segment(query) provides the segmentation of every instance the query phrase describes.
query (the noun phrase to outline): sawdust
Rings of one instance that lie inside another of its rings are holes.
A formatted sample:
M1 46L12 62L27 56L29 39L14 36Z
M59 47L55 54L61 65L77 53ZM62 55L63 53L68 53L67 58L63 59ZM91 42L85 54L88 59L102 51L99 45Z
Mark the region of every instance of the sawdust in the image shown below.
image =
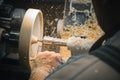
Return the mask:
M64 26L64 28L63 32L60 33L61 38L63 39L67 39L72 36L81 36L81 37L86 39L83 41L90 42L93 44L101 37L104 33L98 24L97 20L96 19L95 15L93 12L92 17L89 18L84 25L80 26L71 26L67 25L69 26ZM60 47L60 53L62 57L66 62L71 55L71 52L69 51L67 47Z

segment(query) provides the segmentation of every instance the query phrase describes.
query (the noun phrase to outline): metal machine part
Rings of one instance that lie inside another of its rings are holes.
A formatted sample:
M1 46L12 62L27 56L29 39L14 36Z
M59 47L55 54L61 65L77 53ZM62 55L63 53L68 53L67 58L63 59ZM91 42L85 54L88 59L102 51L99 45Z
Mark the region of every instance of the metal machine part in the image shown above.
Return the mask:
M81 2L77 0L78 1L74 0L69 0L71 1L67 0L66 0L65 15L64 14L65 18L64 23L65 26L70 25L75 26L73 25L79 26L85 23L86 20L91 16L92 10L92 3L90 2Z
M87 1L89 2L82 2L78 0L66 0L65 4L64 13L63 19L58 20L57 27L57 32L58 34L63 31L64 26L65 27L67 27L70 26L68 27L73 26L79 26L84 25L87 20L91 17L93 11L93 7L91 2Z
M22 21L26 10L22 9L14 8L13 6L5 4L1 4L3 5L0 5L0 40L1 38L0 42L0 46L3 48L0 48L0 56L1 54L0 59L1 59L11 53L15 53L19 52L16 50L18 49L19 37L20 34L19 33L21 26ZM2 47L3 46L5 47ZM5 56L2 56L3 55Z
M36 9L28 9L27 11L23 9L18 9L13 7L13 6L5 4L6 5L2 4L1 6L0 4L0 65L4 66L4 64L7 65L14 64L10 66L17 66L22 68L26 70L26 71L30 71L31 70L30 59L34 57L39 51L41 51L42 45L43 44L39 42L39 45L38 43L34 44L31 43L33 36L39 38L40 41L43 37L43 16L41 11ZM15 62L13 61L17 62L17 65L13 63ZM11 60L7 62L6 61L6 60ZM7 63L11 62L10 63L10 64Z

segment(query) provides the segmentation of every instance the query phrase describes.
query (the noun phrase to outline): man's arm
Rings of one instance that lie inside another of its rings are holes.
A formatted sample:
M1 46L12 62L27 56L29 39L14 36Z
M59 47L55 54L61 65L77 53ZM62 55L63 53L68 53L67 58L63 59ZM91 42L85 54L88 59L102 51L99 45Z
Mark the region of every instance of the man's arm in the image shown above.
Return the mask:
M32 66L32 71L30 76L30 80L44 80L47 75L55 68L63 62L61 57L59 53L58 53L47 51L43 52L41 52L37 54L37 56L33 59L31 64Z

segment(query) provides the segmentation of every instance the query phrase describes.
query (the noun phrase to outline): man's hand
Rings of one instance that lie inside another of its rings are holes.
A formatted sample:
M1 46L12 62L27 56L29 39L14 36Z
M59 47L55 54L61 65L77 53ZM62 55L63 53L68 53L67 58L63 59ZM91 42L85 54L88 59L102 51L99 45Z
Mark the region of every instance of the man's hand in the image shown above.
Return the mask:
M59 53L52 52L46 51L45 52L41 52L37 54L37 55L33 61L32 65L33 65L31 74L30 79L31 80L44 80L47 75L55 68L63 62L63 61Z

